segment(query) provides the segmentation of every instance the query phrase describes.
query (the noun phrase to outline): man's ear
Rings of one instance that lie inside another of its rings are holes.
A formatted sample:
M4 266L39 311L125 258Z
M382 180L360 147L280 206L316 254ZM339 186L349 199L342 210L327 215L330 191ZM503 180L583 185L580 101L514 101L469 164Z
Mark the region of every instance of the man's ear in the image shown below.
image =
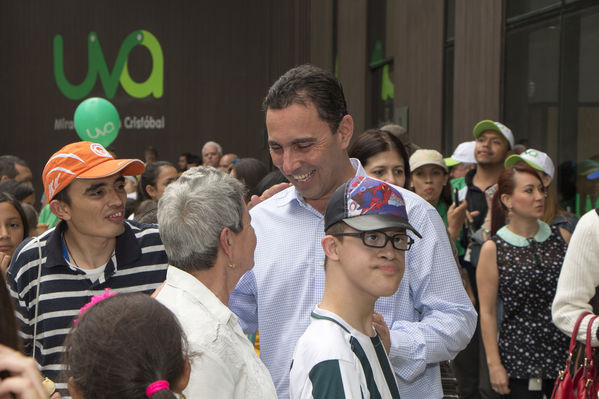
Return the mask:
M328 258L334 261L339 261L339 256L340 244L339 240L334 237L330 235L325 235L321 241L321 243L324 252L327 257Z
M337 134L339 135L338 139L342 148L345 150L348 148L354 131L354 124L353 119L350 114L346 114L342 119L337 130Z
M50 202L50 209L55 215L61 219L66 220L70 220L70 210L69 206L65 203L61 201L54 199Z

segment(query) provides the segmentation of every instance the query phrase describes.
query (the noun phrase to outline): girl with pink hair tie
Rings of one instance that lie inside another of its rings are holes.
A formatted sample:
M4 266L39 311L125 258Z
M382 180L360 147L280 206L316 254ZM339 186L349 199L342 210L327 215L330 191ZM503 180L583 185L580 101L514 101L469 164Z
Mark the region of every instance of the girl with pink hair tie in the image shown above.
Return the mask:
M148 295L137 293L116 295L107 292L92 301L91 306L84 307L65 341L66 350L64 359L69 392L73 399L105 399L112 398L151 399L182 398L180 394L188 383L190 371L186 338L174 315L163 305Z

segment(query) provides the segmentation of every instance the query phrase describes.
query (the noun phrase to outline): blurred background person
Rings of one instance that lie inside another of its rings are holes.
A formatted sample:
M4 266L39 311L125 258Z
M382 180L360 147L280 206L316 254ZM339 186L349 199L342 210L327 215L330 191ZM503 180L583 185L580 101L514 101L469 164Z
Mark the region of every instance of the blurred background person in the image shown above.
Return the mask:
M412 142L408 132L403 126L396 124L386 124L379 129L390 133L400 140L403 145L405 149L407 154L407 158L413 154L416 150L420 148L420 147Z
M474 154L476 142L474 141L467 141L469 142L460 143L451 156L445 159L446 166L449 168L449 173L450 179L459 178L465 176L468 171L475 168L476 162Z
M156 162L158 159L158 153L157 149L152 146L149 146L145 149L144 154L144 158L146 166L147 165L151 163Z
M255 190L258 197L262 196L265 191L274 186L283 183L289 183L289 181L277 167L276 169L266 174L260 181L256 186Z
M348 151L350 158L358 158L368 176L375 178L400 187L405 188L409 186L410 176L409 158L405 148L401 141L394 135L386 131L375 129L369 129L358 136L350 147Z
M14 180L20 182L24 182L28 184L32 185L32 173L29 167L26 162L22 159L16 156L12 155L0 155L0 182L7 180Z
M448 181L449 179L448 169L442 156L438 151L430 149L418 149L412 155L409 161L411 173L411 189L417 194L431 204L437 210L441 217L450 234L451 241L455 243L458 239L462 227L466 219L465 211L467 206L465 202L460 205L456 212L456 207L452 202L451 186ZM458 255L463 255L464 250L460 247L462 253L458 252Z
M170 162L162 161L158 161L147 165L146 170L142 173L138 187L138 200L142 201L146 199L150 199L157 201L160 199L166 187L178 178L178 174L176 169Z
M23 182L18 182L14 180L6 180L0 183L0 192L7 192L13 195L19 202L24 203L30 204L31 206L35 206L35 192L33 186L27 183Z
M29 234L29 228L25 214L20 203L15 197L8 193L0 193L0 266L3 276L5 276L12 256L15 250L18 246Z
M28 235L26 236L33 237L39 235L38 228L38 223L37 223L39 216L38 212L36 211L34 207L26 203L22 203L21 205L23 209L27 223L29 227Z
M254 158L241 158L238 162L233 164L230 173L234 177L241 181L246 186L246 202L248 202L252 195L257 195L256 186L268 172L267 168L262 161Z
M525 164L505 169L499 177L497 190L492 201L492 237L483 244L476 272L479 291L481 329L492 389L499 394L512 398L537 398L550 397L555 379L563 363L568 347L568 338L551 323L551 306L556 290L557 282L570 235L567 231L543 222L545 198L545 187L536 170ZM503 302L503 313L500 328L498 328L497 310L498 298ZM506 213L510 223L505 225Z
M137 198L137 190L138 182L135 176L125 176L125 187L124 187L127 194L127 198L130 199L136 200Z
M217 168L219 164L220 158L222 156L223 152L221 145L213 141L207 141L202 148L202 166L209 166Z
M577 165L577 174L576 187L577 191L575 197L575 208L577 216L580 216L593 209L599 207L599 162L592 159L586 159L581 161Z
M230 173L231 169L235 163L239 161L239 156L238 158L237 154L232 153L228 153L223 155L220 159L218 166L219 169L227 173Z

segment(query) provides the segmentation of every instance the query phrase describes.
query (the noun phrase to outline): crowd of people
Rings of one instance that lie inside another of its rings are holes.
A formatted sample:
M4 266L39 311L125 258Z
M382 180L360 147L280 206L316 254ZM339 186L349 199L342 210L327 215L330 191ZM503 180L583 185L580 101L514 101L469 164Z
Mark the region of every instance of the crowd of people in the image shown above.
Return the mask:
M473 127L473 140L461 144L446 158L436 149L419 147L400 125L386 125L354 136L354 126L340 82L330 73L308 64L286 71L270 88L263 104L273 172L261 160L225 152L216 141L205 142L200 155L182 153L175 163L161 160L155 147L147 147L143 159L120 159L108 148L86 141L68 144L49 157L42 174L44 190L39 214L28 163L13 155L0 155L0 397L10 393L19 398L69 397L86 399L123 397L300 398L442 398L448 393L440 374L454 374L460 398L548 398L565 357L574 322L584 310L599 312L589 304L599 283L599 275L592 266L598 250L599 163L592 159L556 168L548 154L516 142L511 129L499 122L484 119ZM564 182L577 181L575 193Z

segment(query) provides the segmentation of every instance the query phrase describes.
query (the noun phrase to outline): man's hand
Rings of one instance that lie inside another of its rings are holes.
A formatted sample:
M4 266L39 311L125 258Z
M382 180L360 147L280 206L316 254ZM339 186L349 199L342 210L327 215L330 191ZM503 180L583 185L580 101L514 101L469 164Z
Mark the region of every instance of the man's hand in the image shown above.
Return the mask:
M275 185L264 191L264 192L261 196L253 195L250 200L250 201L247 205L249 210L263 201L288 188L291 187L291 183L280 183Z
M390 334L389 329L382 315L374 311L373 318L373 326L379 336L388 355L389 355L390 351Z

